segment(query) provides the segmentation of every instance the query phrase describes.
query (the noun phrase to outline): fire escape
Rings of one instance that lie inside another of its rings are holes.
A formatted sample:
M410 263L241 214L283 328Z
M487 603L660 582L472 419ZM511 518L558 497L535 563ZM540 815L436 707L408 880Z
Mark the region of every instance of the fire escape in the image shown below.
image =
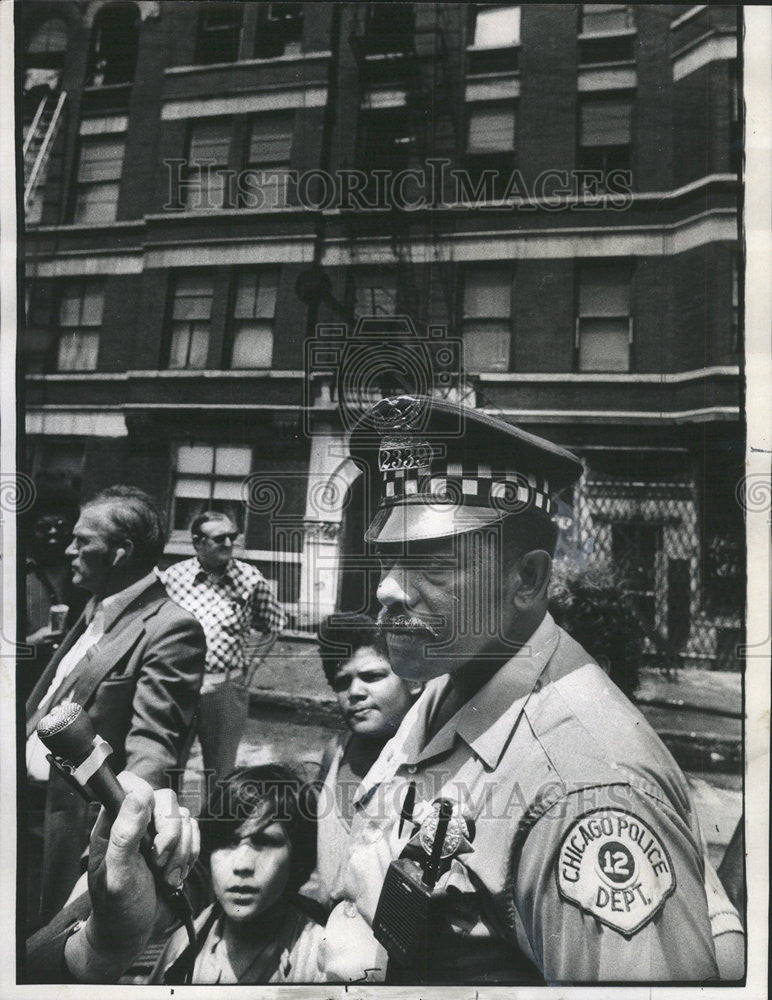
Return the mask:
M409 201L423 193L430 205L434 197L442 198L441 190L427 190L432 175L425 166L429 158L444 158L455 162L460 147L461 125L459 118L461 99L447 41L443 4L358 4L349 41L357 62L364 120L363 139L359 144L358 165L366 171L385 167L395 173L412 167L425 174L425 185L406 184ZM395 262L395 281L401 311L408 313L420 331L438 323L446 323L452 335L455 312L454 270L449 252L444 250L436 234L436 219L431 208L412 211L394 201L388 212L378 212L378 233L388 235ZM357 235L363 235L361 213L352 219L351 238L355 256ZM444 371L436 388L448 395L449 375ZM416 244L432 248L426 256L413 250ZM426 272L418 279L422 269L432 272L430 284ZM456 392L458 378L451 379Z
M54 140L63 119L63 109L66 99L66 92L44 94L26 132L23 145L24 183L24 210L28 215L36 194L45 178L47 166Z

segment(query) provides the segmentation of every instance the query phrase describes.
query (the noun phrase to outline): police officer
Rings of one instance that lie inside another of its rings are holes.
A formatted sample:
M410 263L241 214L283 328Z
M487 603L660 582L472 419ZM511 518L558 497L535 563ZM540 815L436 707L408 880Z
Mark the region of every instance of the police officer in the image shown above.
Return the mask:
M321 959L329 979L442 983L497 982L708 981L718 978L717 943L742 951L741 925L726 898L708 876L698 821L684 774L646 721L583 649L555 624L547 611L547 591L556 539L555 494L577 480L582 465L571 453L486 414L429 398L401 397L380 401L352 431L351 453L379 490L378 508L366 534L383 561L378 593L392 667L403 678L426 682L426 688L356 792L345 891L331 915ZM440 864L426 890L409 895L392 862L400 858ZM391 942L422 940L418 962L409 966ZM434 852L441 801L453 805L446 836Z

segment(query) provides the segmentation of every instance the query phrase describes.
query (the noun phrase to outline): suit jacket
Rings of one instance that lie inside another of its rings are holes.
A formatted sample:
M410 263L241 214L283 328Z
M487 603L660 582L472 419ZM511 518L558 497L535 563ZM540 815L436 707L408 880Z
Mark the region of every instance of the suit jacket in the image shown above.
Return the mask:
M180 767L189 746L206 656L205 634L197 620L170 600L160 582L154 579L107 628L102 638L89 649L57 692L55 704L67 698L83 705L98 732L113 748L111 763L115 771L130 769L156 788L167 786L172 772ZM80 856L87 844L89 807L58 773L52 771L47 788L40 920L46 920L62 906L80 873ZM49 687L59 662L86 628L83 614L68 634L27 701L27 735L33 731L40 716L39 703Z

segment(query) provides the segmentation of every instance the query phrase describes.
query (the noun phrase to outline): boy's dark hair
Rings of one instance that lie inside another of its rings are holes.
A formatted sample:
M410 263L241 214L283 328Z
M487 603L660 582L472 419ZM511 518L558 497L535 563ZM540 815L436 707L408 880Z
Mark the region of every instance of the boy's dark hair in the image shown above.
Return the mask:
M323 620L319 628L318 637L323 668L328 685L333 686L336 673L343 663L349 660L360 647L372 647L384 656L388 656L385 638L380 631L375 620L366 614L356 613L341 613L328 616Z
M201 858L207 862L215 850L235 846L239 838L240 830L247 821L259 815L266 823L277 822L285 828L291 846L291 870L288 886L289 891L295 891L306 881L315 867L316 857L315 790L292 769L279 763L239 768L217 783L198 819L201 835Z

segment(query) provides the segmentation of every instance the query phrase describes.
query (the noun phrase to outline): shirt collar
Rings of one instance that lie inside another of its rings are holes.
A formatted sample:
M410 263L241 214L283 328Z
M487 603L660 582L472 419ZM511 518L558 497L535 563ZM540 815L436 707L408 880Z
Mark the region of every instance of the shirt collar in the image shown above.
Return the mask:
M558 643L559 630L548 612L529 640L445 725L425 746L426 725L451 683L448 675L428 682L422 694L407 713L395 735L386 745L355 793L354 802L359 803L367 793L380 784L391 779L400 766L417 764L451 749L457 733L490 769L497 765L516 723Z
M234 563L234 559L231 559L222 573L216 575L209 572L202 566L197 557L194 558L194 582L198 582L205 581L214 582L226 580L233 582L232 572Z
M123 590L103 599L100 603L104 613L104 630L108 631L129 606L134 602L139 595L157 580L156 573L152 571ZM94 607L94 612L100 605Z
M410 751L406 761L416 763L450 750L457 734L490 769L496 766L527 700L537 683L557 644L559 635L557 626L548 612L527 643L495 673L487 683L438 731L430 742L416 753L416 740L411 740L405 749ZM436 700L451 682L450 677L446 677Z

